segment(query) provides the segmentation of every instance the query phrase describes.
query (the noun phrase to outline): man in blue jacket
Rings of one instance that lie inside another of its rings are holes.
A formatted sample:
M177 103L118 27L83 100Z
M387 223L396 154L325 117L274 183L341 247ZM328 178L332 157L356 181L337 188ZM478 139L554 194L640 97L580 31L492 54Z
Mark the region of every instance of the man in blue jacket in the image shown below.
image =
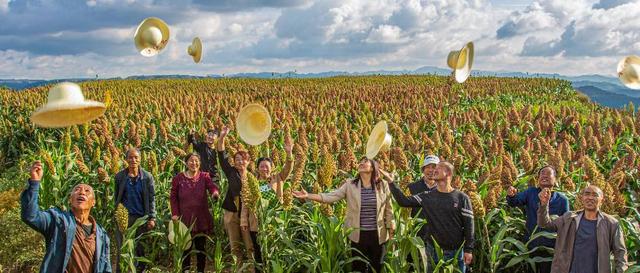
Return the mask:
M508 188L507 197L507 202L510 207L525 207L527 233L525 236L525 241L529 241L530 236L532 236L534 231L550 231L537 227L537 212L540 202L538 194L544 189L548 189L552 190L555 186L556 182L556 170L551 166L545 166L538 171L538 187L530 187L523 192L518 193L516 188L512 186ZM549 204L549 214L560 216L569 211L569 205L567 197L563 194L558 192L552 192ZM555 245L555 239L543 237L539 237L529 243L529 249L533 249L539 246L549 247L553 249ZM540 262L536 264L536 271L540 273L549 273L551 270L551 261L546 262ZM537 256L551 259L553 255L543 250L539 250L533 253Z
M115 175L114 205L117 207L121 202L128 212L128 227L132 226L138 218L147 217L147 224L141 227L136 230L136 236L139 236L155 227L156 212L154 179L152 175L140 166L141 157L140 152L137 148L129 148L126 153L127 167ZM141 240L137 240L135 248L136 257L145 257L144 246ZM122 244L123 234L116 228L116 241L119 248ZM137 272L145 272L145 263L141 262L136 262L136 268ZM116 272L121 272L118 266ZM119 256L116 263L119 264Z
M57 208L53 208L43 211L39 209L38 198L39 188L43 173L41 161L35 161L30 170L30 177L27 188L21 193L21 218L29 226L43 235L45 239L46 253L40 268L40 273L59 273L63 272L74 273L112 273L109 251L110 243L107 233L96 222L90 214L91 209L95 204L95 195L91 186L84 184L78 184L73 188L69 198L71 211L63 211Z

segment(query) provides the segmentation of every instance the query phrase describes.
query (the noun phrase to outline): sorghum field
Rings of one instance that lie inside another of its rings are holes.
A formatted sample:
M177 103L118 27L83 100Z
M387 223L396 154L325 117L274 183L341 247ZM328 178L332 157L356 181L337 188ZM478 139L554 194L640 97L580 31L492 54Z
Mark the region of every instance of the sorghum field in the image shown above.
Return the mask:
M512 184L521 191L535 182L534 173L544 164L552 164L558 171L558 190L567 193L573 210L582 207L574 196L587 183L597 184L605 191L604 211L618 216L624 231L632 272L640 272L640 241L638 200L640 193L640 114L631 106L621 110L602 108L574 91L568 82L548 79L492 78L471 78L463 84L452 83L448 77L426 76L378 76L374 77L343 77L324 79L284 79L122 80L87 82L81 84L86 97L108 104L107 115L89 124L63 129L36 129L29 121L30 112L46 101L48 86L21 91L0 90L0 229L4 233L0 250L0 272L36 272L45 247L42 237L20 221L18 199L27 179L27 168L33 160L40 159L46 164L40 200L41 208L67 205L66 197L73 185L86 182L96 189L97 203L91 214L113 235L116 228L113 200L113 175L126 166L123 153L129 144L142 149L142 166L155 176L158 223L155 230L141 238L147 246L147 258L156 272L172 271L181 254L166 238L170 213L168 197L172 176L185 168L181 158L191 149L186 143L186 134L193 128L202 136L207 128L229 125L232 129L227 146L229 150L248 149L253 159L270 154L279 169L284 161L283 139L289 132L295 141L295 166L287 185L282 208L261 212L261 240L266 272L348 272L349 254L348 240L342 228L344 201L335 205L322 205L294 200L290 190L303 187L312 192L326 191L336 187L355 172L356 161L364 154L364 144L373 126L378 120L388 120L393 138L392 149L377 156L384 169L397 171L402 188L420 176L419 162L425 153L435 153L455 164L457 171L454 185L472 198L476 225L473 272L523 272L530 268L531 259L522 238L524 233L524 216L520 209L506 207L505 188ZM415 236L419 222L411 220L408 210L394 205L398 228L394 239L387 245L386 272L408 272L407 255L420 256L420 239ZM256 147L244 145L233 130L236 114L243 105L252 102L261 103L270 110L274 126L269 142ZM233 265L222 225L222 208L211 200L216 227L208 243L209 271L220 271ZM452 265L440 264L442 272L453 272ZM124 248L123 264L133 261ZM226 184L224 177L220 183L224 192ZM112 257L118 251L112 246Z

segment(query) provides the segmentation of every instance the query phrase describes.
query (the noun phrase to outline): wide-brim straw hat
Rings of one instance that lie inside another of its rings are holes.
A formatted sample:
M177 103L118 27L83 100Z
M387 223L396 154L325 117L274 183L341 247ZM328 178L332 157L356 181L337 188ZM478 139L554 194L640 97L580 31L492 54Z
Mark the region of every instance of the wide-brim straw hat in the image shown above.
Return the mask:
M461 50L457 51L451 51L447 58L447 65L452 69L454 69L455 78L457 82L462 83L470 76L474 58L474 46L473 42L468 42Z
M134 35L134 42L137 49L143 56L148 57L157 55L168 43L170 36L169 26L161 19L154 17L149 17L142 21L139 25Z
M179 221L175 221L171 220L169 223L168 230L168 239L171 244L175 244L175 239L176 235L174 231L174 222L178 222L178 228L179 236L186 236L188 243L184 246L184 250L186 250L190 248L192 243L191 240L191 235L188 228L187 227L183 222Z
M187 52L191 57L192 55L193 61L198 64L201 60L202 54L202 43L200 39L201 38L195 37L192 42L192 44L187 48Z
M631 89L640 89L640 57L633 55L623 58L618 64L617 71L619 79L625 86Z
M237 117L236 122L236 129L241 139L248 144L255 146L260 144L267 140L271 132L272 121L268 110L263 106L259 104L248 104L242 108Z
M374 159L379 152L383 152L389 150L392 142L392 138L388 131L388 126L386 121L379 121L374 127L371 133L367 142L366 149L366 157L369 159Z
M103 115L106 110L106 106L100 102L89 100L85 100L84 96L80 88L76 83L64 82L54 86L49 90L47 103L36 110L31 116L31 121L38 126L49 128L58 128L87 123Z

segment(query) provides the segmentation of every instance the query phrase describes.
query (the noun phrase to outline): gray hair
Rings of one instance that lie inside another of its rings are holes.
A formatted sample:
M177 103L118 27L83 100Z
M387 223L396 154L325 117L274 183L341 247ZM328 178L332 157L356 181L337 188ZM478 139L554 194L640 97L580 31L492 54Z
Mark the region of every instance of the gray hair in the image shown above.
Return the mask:
M582 189L581 194L584 194L584 192L587 188L592 187L594 188L599 197L604 197L604 194L601 188L594 184L589 184L584 188Z
M71 195L75 192L78 187L82 185L87 186L88 186L91 191L92 194L95 200L95 193L93 187L87 184L82 183L78 183L80 184L77 184L73 187L69 193L69 197L71 197Z
M128 158L130 153L134 151L138 153L140 156L141 154L140 149L139 149L135 147L131 147L129 148L128 148L125 154L125 158Z

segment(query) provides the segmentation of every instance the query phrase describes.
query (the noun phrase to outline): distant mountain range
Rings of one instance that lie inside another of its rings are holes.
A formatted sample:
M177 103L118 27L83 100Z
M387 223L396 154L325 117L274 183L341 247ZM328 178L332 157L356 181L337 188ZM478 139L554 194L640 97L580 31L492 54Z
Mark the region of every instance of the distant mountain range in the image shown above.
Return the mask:
M570 81L575 89L590 97L592 101L608 107L620 108L632 101L636 106L640 101L640 91L631 90L622 85L617 78L598 75L566 76L558 74L538 73L531 73L500 71L496 72L488 71L476 71L471 72L473 76L515 77L522 78L540 77L545 78L555 78ZM294 71L282 73L276 72L240 73L228 75L221 75L213 74L205 76L179 75L143 75L126 77L125 79L147 79L170 78L260 78L267 79L290 78L320 78L340 76L392 75L448 75L452 72L450 70L431 66L426 66L413 70L396 70L394 71L384 70L361 72L355 72L333 71L314 73L298 73ZM96 80L95 78L76 78L74 79L38 80L10 79L0 79L0 85L14 90L18 90L40 86L65 81L69 81L78 82ZM109 78L112 79L123 79L121 78ZM104 80L103 77L98 80Z

